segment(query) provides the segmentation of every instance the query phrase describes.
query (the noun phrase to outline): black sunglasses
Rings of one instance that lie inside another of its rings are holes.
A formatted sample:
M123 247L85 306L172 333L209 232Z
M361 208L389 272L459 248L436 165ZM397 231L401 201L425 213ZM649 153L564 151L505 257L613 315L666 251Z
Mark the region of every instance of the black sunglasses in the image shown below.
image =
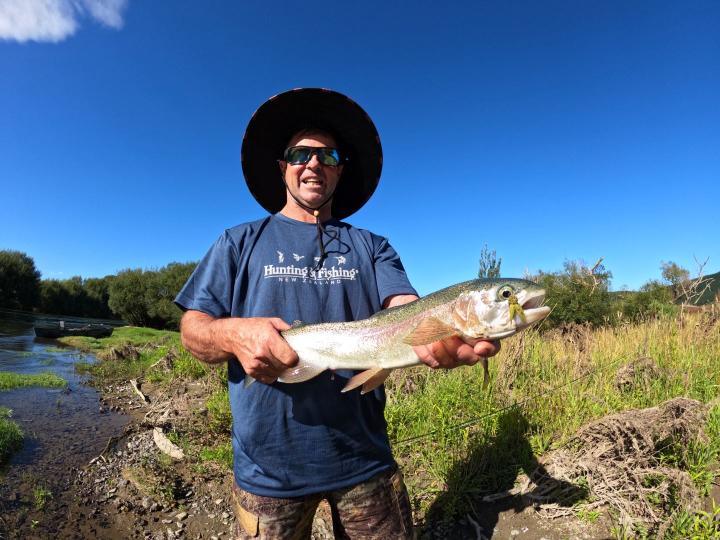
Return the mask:
M284 160L290 164L294 165L305 164L311 160L312 155L316 155L320 163L327 166L337 166L343 161L337 149L328 147L317 147L295 146L286 149L284 153Z

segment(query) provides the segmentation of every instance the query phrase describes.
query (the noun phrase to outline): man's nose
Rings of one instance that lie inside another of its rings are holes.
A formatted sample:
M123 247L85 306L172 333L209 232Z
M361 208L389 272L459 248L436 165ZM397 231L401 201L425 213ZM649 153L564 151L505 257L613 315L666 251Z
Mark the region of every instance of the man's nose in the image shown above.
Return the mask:
M306 167L313 169L314 169L318 168L322 166L322 164L319 159L317 153L313 152L311 155Z

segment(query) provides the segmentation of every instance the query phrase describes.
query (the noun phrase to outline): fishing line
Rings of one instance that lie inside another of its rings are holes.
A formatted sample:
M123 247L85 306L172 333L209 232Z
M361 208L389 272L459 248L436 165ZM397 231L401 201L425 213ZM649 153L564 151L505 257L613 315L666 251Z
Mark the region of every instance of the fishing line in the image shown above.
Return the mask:
M550 395L561 389L572 385L607 368L614 368L626 359L621 358L616 361L605 366L599 367L568 382L551 388L534 396L531 396L523 400L506 406L496 411L456 424L449 426L443 429L453 430L460 429L480 423L482 421L517 407L522 407L545 396ZM427 438L437 433L439 428L423 434L406 438L392 444L395 446L402 445L411 442Z

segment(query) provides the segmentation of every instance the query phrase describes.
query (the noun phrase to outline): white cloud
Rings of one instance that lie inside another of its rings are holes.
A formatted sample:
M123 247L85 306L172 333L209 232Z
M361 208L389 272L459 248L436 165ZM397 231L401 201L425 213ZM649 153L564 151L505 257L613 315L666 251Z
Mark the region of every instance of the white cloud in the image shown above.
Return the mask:
M123 26L122 13L127 4L127 0L0 0L0 39L24 42L28 40L58 42L74 34L78 30L82 17L88 16L105 25L117 29Z

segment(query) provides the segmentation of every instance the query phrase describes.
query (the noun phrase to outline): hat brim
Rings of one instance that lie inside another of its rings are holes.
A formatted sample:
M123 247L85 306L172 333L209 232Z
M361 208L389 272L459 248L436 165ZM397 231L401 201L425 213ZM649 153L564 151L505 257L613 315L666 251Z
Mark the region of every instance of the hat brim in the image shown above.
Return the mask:
M339 148L347 159L340 180L333 197L332 208L333 217L342 219L356 212L367 202L377 187L382 169L382 149L377 131L371 119L359 105L344 95L328 89L311 88L289 90L270 98L255 112L247 127L241 148L241 159L244 176L251 193L261 206L271 213L278 213L286 204L286 193L278 164L290 138L300 130L311 127L328 131L337 138Z

